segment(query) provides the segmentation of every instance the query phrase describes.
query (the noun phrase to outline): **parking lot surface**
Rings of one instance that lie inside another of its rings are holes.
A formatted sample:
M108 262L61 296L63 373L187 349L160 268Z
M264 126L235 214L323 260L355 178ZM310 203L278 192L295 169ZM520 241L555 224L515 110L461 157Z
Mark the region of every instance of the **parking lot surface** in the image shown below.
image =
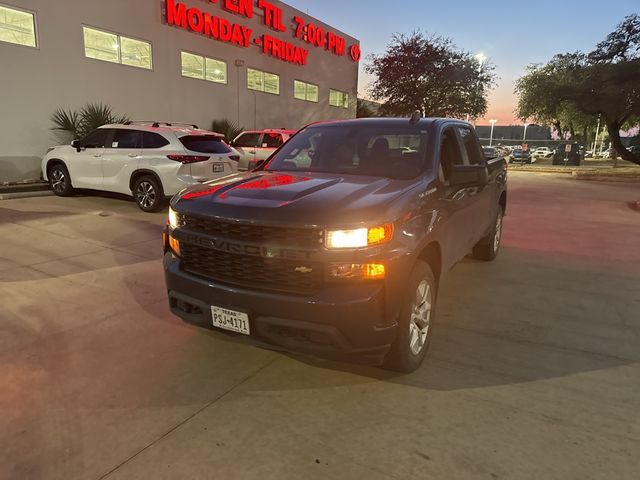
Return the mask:
M502 252L494 264L465 260L449 274L441 288L437 324L427 362L415 374L403 376L377 369L269 352L185 325L168 312L161 261L160 235L165 215L143 215L132 202L99 196L51 197L0 201L0 413L0 479L284 479L485 478L638 479L640 464L640 214L627 204L639 200L638 184L586 182L529 173L512 173Z

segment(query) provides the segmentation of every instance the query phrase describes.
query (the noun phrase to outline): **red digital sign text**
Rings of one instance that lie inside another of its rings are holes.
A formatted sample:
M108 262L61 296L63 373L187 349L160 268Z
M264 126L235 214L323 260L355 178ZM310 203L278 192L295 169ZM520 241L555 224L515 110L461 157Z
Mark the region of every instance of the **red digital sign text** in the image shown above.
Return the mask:
M263 53L278 59L303 66L307 64L308 50L294 45L290 43L268 35L263 35L262 42Z
M175 0L166 0L166 6L167 24L208 36L217 40L229 43L246 48L250 46L252 29L238 24L233 24L225 19L208 14L195 7L191 8L187 8L185 4L175 2Z

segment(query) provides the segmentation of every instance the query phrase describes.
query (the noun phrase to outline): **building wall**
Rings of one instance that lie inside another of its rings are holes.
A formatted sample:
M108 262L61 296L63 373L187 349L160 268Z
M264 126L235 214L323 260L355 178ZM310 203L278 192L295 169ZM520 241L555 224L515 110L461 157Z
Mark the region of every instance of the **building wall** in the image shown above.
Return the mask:
M0 182L39 177L39 161L49 147L58 143L51 129L50 117L57 107L78 108L90 101L108 103L116 113L143 120L166 120L194 123L208 129L214 119L228 118L247 128L298 128L312 121L355 117L359 66L348 55L348 46L358 44L356 40L316 20L317 25L346 37L347 54L341 57L294 38L293 16L299 15L311 21L311 17L276 0L271 1L284 10L285 33L275 32L262 24L261 9L254 8L255 16L250 20L221 9L221 0L217 4L202 0L182 0L186 5L252 28L256 37L264 33L309 49L307 66L293 65L263 54L258 45L242 48L165 24L164 0L67 0L63 2L47 0L0 0L5 5L34 11L37 15L38 49L0 43L0 93ZM84 54L82 25L88 26L152 42L153 71L88 59ZM180 50L227 61L227 85L181 77ZM247 67L280 74L280 96L247 89ZM296 79L320 85L318 104L293 99L293 83ZM329 88L349 92L349 108L331 107L329 103ZM244 67L235 67L235 60L244 60Z

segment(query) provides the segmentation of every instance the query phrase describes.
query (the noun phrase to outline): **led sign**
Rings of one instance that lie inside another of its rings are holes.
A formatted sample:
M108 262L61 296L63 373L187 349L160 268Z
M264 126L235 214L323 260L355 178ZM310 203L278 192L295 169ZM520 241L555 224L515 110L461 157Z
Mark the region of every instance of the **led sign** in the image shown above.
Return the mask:
M189 7L185 4L175 0L166 0L166 24L243 48L248 48L253 45L261 49L264 54L289 63L303 66L307 64L309 49L268 34L254 35L254 30L248 26L232 22L226 19L206 12L196 7ZM304 42L311 48L322 49L338 56L345 56L357 63L360 59L360 45L354 44L347 49L345 38L322 27L299 16L292 18L292 32L294 39ZM277 33L286 32L283 9L265 0L206 0L207 3L219 3L222 9L245 19L252 19L257 11L263 25Z

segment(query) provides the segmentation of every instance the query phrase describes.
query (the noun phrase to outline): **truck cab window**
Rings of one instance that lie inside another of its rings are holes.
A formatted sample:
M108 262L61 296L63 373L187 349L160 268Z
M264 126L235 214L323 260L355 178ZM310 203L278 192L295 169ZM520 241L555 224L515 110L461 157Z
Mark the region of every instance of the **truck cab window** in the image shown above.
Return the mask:
M463 161L455 133L452 129L446 129L442 136L440 155L440 169L439 174L441 182L446 183L449 181L451 169L452 165L462 165Z
M478 142L475 135L469 127L458 127L458 131L464 146L465 152L468 158L469 165L479 165L484 163L484 155Z

